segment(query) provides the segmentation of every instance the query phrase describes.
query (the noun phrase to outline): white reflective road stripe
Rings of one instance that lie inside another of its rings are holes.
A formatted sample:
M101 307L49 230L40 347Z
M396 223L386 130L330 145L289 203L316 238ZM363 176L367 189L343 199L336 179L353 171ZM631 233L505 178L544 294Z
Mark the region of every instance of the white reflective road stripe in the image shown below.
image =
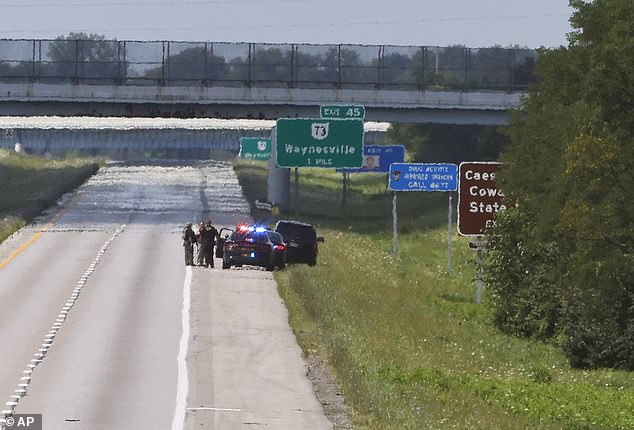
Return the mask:
M191 266L187 266L185 279L183 287L182 329L182 336L180 341L179 352L177 360L178 364L178 375L176 405L175 412L172 424L172 430L183 430L187 408L188 382L188 375L186 361L190 329L190 299L192 275L192 271Z

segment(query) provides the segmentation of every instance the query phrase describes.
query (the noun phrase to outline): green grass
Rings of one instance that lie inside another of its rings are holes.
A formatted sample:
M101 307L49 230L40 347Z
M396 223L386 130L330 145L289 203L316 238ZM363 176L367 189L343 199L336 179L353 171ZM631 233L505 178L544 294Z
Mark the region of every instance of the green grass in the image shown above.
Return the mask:
M276 273L279 290L289 308L291 324L304 351L322 356L333 368L353 409L356 427L362 429L634 429L634 377L631 373L606 370L584 371L571 369L561 351L550 345L501 334L492 324L492 310L485 291L482 304L476 304L474 252L467 247L467 239L454 236L454 263L452 272L447 271L447 197L444 193L399 193L399 255L392 256L391 195L385 189L385 178L380 175L353 175L352 193L345 214L341 206L341 175L327 170L301 169L300 174L300 219L315 223L326 240L321 248L318 266L297 265ZM237 161L234 166L248 199L266 195L266 163Z
M5 150L0 150L0 242L31 221L44 210L52 205L66 192L78 186L82 183L97 170L98 165L93 159L89 159L70 156L60 160L47 160L41 157L15 153Z

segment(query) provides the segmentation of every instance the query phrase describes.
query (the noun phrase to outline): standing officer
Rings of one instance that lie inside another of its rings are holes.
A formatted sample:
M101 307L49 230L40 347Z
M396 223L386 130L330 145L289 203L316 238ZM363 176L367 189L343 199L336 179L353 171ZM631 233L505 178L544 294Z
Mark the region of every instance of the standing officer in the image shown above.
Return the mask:
M204 238L205 242L204 253L204 261L206 267L214 267L214 248L216 240L219 234L217 230L212 224L211 220L208 221L204 228Z
M182 238L185 254L185 265L194 266L193 256L194 244L196 241L196 237L194 232L192 228L192 223L188 222L185 227Z
M206 245L206 235L205 226L204 222L200 222L197 233L197 252L196 261L198 266L204 266L204 257L206 250L205 251Z

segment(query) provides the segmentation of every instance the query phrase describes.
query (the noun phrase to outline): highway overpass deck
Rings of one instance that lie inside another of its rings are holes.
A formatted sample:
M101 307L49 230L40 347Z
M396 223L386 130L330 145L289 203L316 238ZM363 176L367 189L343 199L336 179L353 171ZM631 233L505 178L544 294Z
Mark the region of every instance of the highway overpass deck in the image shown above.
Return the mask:
M0 40L0 115L36 115L162 117L194 118L199 117L267 119L285 117L316 117L322 104L358 104L366 106L366 119L373 121L402 122L428 122L462 124L505 124L508 109L518 106L533 76L532 72L537 56L534 50L522 49L408 46L385 46L273 44L200 42L76 40Z
M13 150L18 142L23 150L35 153L66 151L107 151L171 149L184 150L222 150L238 153L240 137L269 137L276 122L272 120L227 119L199 118L194 119L162 118L88 117L0 117L0 148ZM367 144L381 143L386 137L389 122L364 122L364 139Z

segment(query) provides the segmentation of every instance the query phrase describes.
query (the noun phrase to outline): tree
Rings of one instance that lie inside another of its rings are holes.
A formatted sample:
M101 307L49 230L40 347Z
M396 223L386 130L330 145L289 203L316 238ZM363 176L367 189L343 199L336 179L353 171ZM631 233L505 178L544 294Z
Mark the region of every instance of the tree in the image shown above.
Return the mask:
M392 142L405 145L413 161L420 162L458 163L462 161L488 161L497 160L500 153L508 142L508 138L498 132L497 128L492 126L431 124L395 124L387 131Z
M253 74L252 78L254 81L277 82L288 82L291 78L291 53L290 49L283 50L279 47L272 47L268 48L260 48L255 50L253 61Z
M402 84L400 85L413 86L420 82L420 67L421 63L420 58L421 55L419 49L415 55L410 56L399 53L392 53L383 57L383 67L381 83L389 86ZM418 62L413 61L418 57Z
M114 40L105 40L105 36L95 34L75 33L70 32L67 37L61 36L57 38L49 45L48 54L50 60L43 75L65 78L104 78L119 79L124 66L119 59L118 41Z
M569 37L569 47L540 52L537 74L540 82L531 87L521 110L513 114L509 130L511 144L501 157L505 167L497 178L510 204L490 236L491 248L485 270L495 296L496 323L507 332L553 339L565 349L572 364L581 367L606 366L634 370L634 205L630 196L634 183L634 120L631 113L634 107L634 78L629 72L634 66L634 4L629 0L596 0L591 3L573 0L569 3L576 9L571 20L574 30Z
M238 80L237 77L229 76L229 72L224 58L211 54L211 50L202 45L184 49L176 54L171 54L166 60L166 64L144 71L143 78L158 80L164 77L174 81L182 80L186 81L225 80Z

